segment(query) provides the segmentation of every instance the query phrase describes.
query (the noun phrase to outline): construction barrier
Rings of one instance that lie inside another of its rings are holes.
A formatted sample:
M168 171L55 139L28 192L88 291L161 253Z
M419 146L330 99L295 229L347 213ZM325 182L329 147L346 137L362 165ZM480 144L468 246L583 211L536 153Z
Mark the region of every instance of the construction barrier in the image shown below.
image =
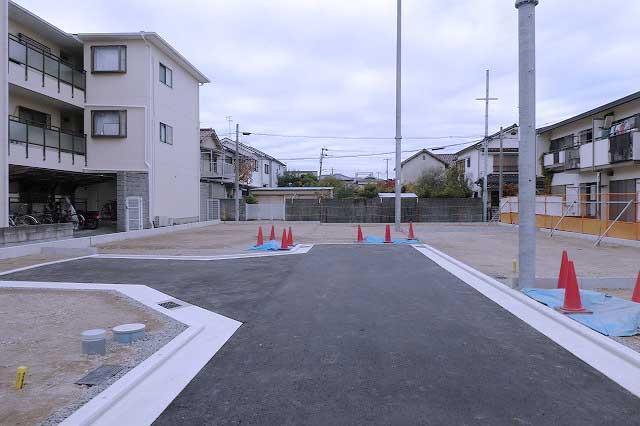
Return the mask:
M600 195L600 200L589 200L586 195L576 196L536 196L536 226L554 231L565 231L600 236L640 241L640 193L628 193L622 194L606 193ZM500 219L502 223L519 224L517 197L502 198L500 205Z

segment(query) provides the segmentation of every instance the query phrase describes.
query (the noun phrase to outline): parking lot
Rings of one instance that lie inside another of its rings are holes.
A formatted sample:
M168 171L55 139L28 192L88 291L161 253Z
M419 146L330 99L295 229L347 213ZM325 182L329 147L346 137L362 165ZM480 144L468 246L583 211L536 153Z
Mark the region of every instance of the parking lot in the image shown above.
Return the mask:
M308 254L233 260L197 261L89 258L27 270L3 277L12 280L144 284L186 301L245 323L157 420L158 424L197 423L324 424L366 423L379 424L415 423L454 424L482 423L491 424L631 424L640 414L637 398L407 245L405 246L315 245Z

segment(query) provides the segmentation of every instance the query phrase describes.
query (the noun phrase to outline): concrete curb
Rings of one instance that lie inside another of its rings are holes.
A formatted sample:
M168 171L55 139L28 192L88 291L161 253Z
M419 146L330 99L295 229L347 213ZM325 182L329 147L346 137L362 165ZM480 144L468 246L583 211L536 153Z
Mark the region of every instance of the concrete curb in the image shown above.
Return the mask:
M185 224L159 228L154 228L135 231L124 232L77 238L71 238L60 240L45 241L37 243L16 245L7 247L0 248L0 260L24 256L41 254L43 248L72 249L84 249L92 247L96 245L110 243L110 242L161 235L173 232L208 226L221 223L217 219L216 221L196 222Z
M243 323L234 320L181 301L144 285L68 283L30 282L5 282L0 282L0 288L34 288L88 290L115 290L161 313L188 325L187 329L134 368L63 421L60 425L78 425L151 424L206 364ZM157 304L169 299L185 305L181 308L173 310L163 309Z
M635 395L640 397L640 354L625 346L582 325L515 290L426 244L412 246L421 253L466 283L561 346Z

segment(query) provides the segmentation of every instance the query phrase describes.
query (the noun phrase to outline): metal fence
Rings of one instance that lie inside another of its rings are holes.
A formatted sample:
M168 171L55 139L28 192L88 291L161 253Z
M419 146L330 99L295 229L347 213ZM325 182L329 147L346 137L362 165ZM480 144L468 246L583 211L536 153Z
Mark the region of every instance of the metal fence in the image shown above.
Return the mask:
M216 220L220 220L220 199L207 199L206 204L206 216L205 220L209 221Z

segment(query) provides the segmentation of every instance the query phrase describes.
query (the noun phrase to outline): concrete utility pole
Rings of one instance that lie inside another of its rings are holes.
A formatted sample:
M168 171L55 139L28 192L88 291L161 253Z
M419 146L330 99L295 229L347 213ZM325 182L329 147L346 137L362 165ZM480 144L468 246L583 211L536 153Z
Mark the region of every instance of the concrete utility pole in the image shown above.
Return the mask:
M8 227L9 204L8 181L8 103L8 64L8 0L0 0L0 63L4 65L0 74L0 227Z
M322 175L323 165L323 158L324 158L326 154L325 153L329 150L323 147L321 149L321 153L319 163L319 172L318 177L319 179Z
M240 179L239 170L240 166L239 159L239 124L236 124L235 149L235 180L234 184L235 200L235 220L236 222L240 221L240 192L239 177Z
M516 0L515 6L518 10L519 56L519 132L520 136L519 147L519 230L519 274L518 287L535 287L536 232L535 215L536 169L536 140L535 121L536 117L535 70L535 9L539 0Z
M401 0L397 0L397 23L396 58L396 130L395 139L396 143L395 162L395 227L396 231L401 231L401 138L402 140L401 131Z
M503 140L503 128L501 125L500 129L499 140L499 189L498 204L500 208L500 202L503 197ZM500 211L497 213L500 214Z
M488 137L489 133L488 127L489 107L489 101L496 100L499 98L490 98L489 93L489 87L490 71L486 69L486 92L484 98L476 98L476 100L481 100L485 101L485 130L483 146L483 186L482 194L483 208L483 221L487 221L488 196L487 192L488 170L488 147L489 141Z

